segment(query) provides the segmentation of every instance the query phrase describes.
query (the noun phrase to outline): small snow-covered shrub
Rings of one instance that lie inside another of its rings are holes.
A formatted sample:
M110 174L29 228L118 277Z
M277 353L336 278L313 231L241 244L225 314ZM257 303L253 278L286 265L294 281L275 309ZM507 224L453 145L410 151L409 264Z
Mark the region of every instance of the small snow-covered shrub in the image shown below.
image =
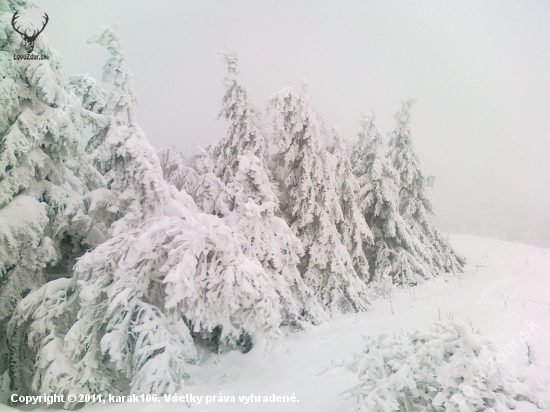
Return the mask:
M350 397L357 397L357 405L352 410L370 412L411 411L462 412L471 411L500 412L514 410L520 400L536 404L538 400L537 388L533 388L498 362L497 349L490 339L468 331L467 327L460 321L453 321L441 333L417 331L413 332L404 332L393 338L386 334L377 337L365 336L366 344L363 353L356 355L352 367L357 372L360 383L344 394Z

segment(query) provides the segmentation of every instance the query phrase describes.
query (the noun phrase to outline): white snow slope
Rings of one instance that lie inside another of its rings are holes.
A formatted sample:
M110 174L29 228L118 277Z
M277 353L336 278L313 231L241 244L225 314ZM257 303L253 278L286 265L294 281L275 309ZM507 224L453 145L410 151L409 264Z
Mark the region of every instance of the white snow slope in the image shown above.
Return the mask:
M440 278L415 287L413 293L403 293L392 300L394 316L388 300L375 301L368 313L342 315L332 319L331 323L296 333L288 332L283 345L266 358L260 344L247 354L232 352L217 356L204 356L200 364L191 371L192 377L185 385L184 393L202 397L201 403L168 403L162 398L156 403L95 404L84 409L90 412L128 412L132 411L167 412L186 410L209 411L344 411L355 404L355 399L346 399L340 394L358 383L357 376L344 366L353 359L352 352L360 352L364 345L363 334L377 335L383 332L397 332L401 329L413 330L418 328L430 331L441 316L441 323L446 323L449 315L479 328L483 335L494 340L503 353L505 366L522 370L529 369L548 383L550 376L550 250L521 244L463 235L453 235L450 242L469 259L465 275L462 279L455 277ZM239 396L269 396L273 395L294 396L300 402L290 403L239 402ZM527 345L520 343L515 351L504 355L506 344L522 341L521 329L531 332L526 342L530 348L531 365L529 361ZM226 397L235 396L235 402L218 402L219 394ZM539 410L532 406L523 405L519 410L526 411ZM0 404L0 411L15 410ZM546 392L546 399L550 401L550 392ZM207 396L212 397L207 405Z

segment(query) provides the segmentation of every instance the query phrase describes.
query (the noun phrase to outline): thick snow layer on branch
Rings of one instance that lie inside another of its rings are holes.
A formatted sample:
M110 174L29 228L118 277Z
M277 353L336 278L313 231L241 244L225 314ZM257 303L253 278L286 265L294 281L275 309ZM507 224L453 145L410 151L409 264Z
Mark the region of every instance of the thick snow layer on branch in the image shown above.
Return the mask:
M525 384L525 376L519 378L499 362L497 348L491 340L471 331L464 323L454 320L447 326L439 326L435 332L404 332L393 338L385 334L375 337L365 335L366 345L362 354L356 355L353 363L361 383L347 393L351 396L357 396L358 405L354 410L361 411L385 412L391 410L428 410L458 412L475 410L498 411L509 411L515 409L519 400L526 400L533 404L539 403L540 393L530 385Z
M274 126L280 141L278 146L282 149L275 162L275 173L285 194L280 198L282 214L295 234L300 239L305 250L300 266L300 271L307 285L312 289L323 306L334 312L362 311L366 309L369 301L365 280L360 278L355 270L354 263L360 262L363 251L363 242L368 243L370 232L358 212L354 194L346 199L343 192L347 191L346 182L336 183L334 176L343 161L342 154L332 155L320 143L319 138L322 128L318 125L315 115L309 107L307 96L303 95L298 96L290 89L285 89L271 97L270 110L274 115ZM344 215L348 218L358 218L357 222L344 222ZM349 168L349 179L354 179Z

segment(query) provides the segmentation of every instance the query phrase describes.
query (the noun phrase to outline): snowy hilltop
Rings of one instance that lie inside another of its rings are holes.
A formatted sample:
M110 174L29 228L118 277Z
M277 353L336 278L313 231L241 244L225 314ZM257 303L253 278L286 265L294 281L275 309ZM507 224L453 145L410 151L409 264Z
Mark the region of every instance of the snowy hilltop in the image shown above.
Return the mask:
M274 355L286 344L288 331L306 331L346 314L364 312L377 302L443 277L461 276L467 261L431 223L432 207L426 193L433 179L423 174L412 144L410 112L412 101L404 101L387 147L376 127L374 118L363 118L356 144L349 144L335 130L327 132L322 119L310 106L306 88L298 94L288 87L270 97L265 115L250 100L248 91L239 80L238 55L230 50L222 55L228 69L219 117L229 121L228 135L189 160L171 148L155 150L140 127L135 109L138 102L129 65L117 27L100 27L88 42L105 47L111 56L103 68L102 81L110 83L108 92L90 75L73 75L65 82L61 67L61 57L42 35L37 39L34 50L49 59L16 61L11 58L26 46L10 25L14 12L26 17L27 1L6 0L0 8L0 247L0 402L15 404L13 396L63 395L61 406L72 409L109 396L186 394L188 382L201 379L203 359L231 353ZM457 383L464 376L447 374L445 381L425 377L439 374L459 350L473 350L459 359L465 365L481 353L493 350L490 342L456 322L447 328L426 334L410 333L389 340L369 338L366 351L351 368L368 377L348 392L369 410L407 410L431 405L441 411L447 400L465 393ZM490 386L478 393L472 406L512 407L517 400L539 403L537 392L519 386L503 375L495 375ZM380 391L403 388L392 381L391 366L402 346L409 357L402 358L420 374L408 377L409 392L391 398ZM384 388L378 388L366 370L372 366L385 376ZM439 356L418 367L428 347L437 348Z

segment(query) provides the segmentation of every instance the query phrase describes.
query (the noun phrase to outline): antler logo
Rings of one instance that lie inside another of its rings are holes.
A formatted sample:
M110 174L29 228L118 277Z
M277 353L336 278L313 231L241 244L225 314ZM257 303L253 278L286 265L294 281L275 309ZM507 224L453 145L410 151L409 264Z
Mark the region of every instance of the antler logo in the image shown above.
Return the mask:
M32 35L28 35L26 30L23 32L20 31L18 27L16 27L16 20L19 16L17 11L13 16L11 22L14 29L17 33L21 35L22 39L26 42L26 49L28 54L32 53L34 47L34 43L38 36L43 31L47 24L49 20L48 14L44 13L44 18L45 20L41 29L33 31Z

